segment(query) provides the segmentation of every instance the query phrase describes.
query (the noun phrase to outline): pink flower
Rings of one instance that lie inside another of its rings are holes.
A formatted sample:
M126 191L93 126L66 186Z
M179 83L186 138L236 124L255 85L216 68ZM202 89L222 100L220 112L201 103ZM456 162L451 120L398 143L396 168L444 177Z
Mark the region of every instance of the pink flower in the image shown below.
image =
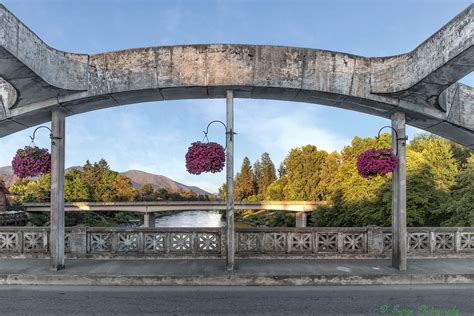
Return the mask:
M192 143L187 152L185 157L186 159L186 167L189 173L197 175L201 174L203 172L210 172L214 173L222 171L224 167L225 163L225 155L224 148L220 144L212 142L207 143L197 142Z
M13 171L15 175L21 178L33 177L51 172L51 156L47 149L41 149L37 147L26 146L24 149L18 149L14 158L13 157L12 165Z
M389 173L394 171L398 164L398 160L397 156L395 156L390 148L382 148L380 149L371 149L364 152L359 156L357 162L357 166L358 172L362 177L367 178L380 175L380 176L384 176Z

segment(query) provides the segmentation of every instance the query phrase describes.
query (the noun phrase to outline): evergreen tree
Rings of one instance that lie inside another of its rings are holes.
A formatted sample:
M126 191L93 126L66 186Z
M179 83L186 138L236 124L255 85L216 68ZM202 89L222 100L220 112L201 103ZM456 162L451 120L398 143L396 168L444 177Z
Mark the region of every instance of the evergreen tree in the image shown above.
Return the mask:
M259 160L258 160L254 163L253 168L253 176L254 190L254 194L258 194L259 192L259 183L263 173L262 166Z
M326 151L318 151L315 145L307 145L299 148L292 149L285 161L285 165L288 173L287 177L288 181L284 189L284 196L291 200L318 200L318 186L320 179L320 172L326 157L328 155Z
M283 162L281 162L279 167L278 170L278 178L279 178L283 177L287 175L287 171L285 166Z
M251 164L249 158L245 157L242 164L241 171L237 174L235 183L234 188L234 198L239 201L243 200L248 197L252 195L254 191L253 178L253 174Z
M261 176L258 180L258 194L265 195L268 187L271 184L276 180L276 172L275 167L268 153L266 152L262 154L261 159Z

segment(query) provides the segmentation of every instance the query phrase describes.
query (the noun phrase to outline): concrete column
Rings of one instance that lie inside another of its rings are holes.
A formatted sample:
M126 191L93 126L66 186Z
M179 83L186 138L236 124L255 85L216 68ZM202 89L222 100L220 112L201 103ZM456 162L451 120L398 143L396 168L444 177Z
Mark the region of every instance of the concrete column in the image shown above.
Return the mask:
M65 164L65 112L61 109L56 109L52 111L52 119L51 124L53 136L51 150L51 213L50 236L51 270L56 271L64 268L64 238L65 234L64 203L64 186Z
M307 227L307 216L306 212L297 212L296 215L296 227Z
M226 135L226 183L227 189L226 208L227 230L227 257L226 255L227 270L231 272L234 268L235 244L234 213L234 169L234 147L233 136L234 128L233 105L233 90L228 90L226 94L227 99L226 102L226 124L227 128Z
M397 133L397 134L392 130L392 147L395 151L398 147L398 156L399 162L397 168L393 173L392 182L392 234L393 238L392 257L392 266L400 270L407 270L406 245L407 241L406 228L406 143L405 139L406 133L405 118L405 114L401 112L397 112L392 115L392 127Z
M154 213L144 213L144 227L148 228L155 227L155 217Z

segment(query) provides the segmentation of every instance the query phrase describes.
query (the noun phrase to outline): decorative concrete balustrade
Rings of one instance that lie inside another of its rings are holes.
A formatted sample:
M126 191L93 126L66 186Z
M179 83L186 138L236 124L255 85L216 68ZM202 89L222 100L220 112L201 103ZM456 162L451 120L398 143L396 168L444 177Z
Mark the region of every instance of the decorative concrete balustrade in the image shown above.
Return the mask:
M72 227L66 229L65 242L66 256L72 258L158 258L181 258L186 257L225 258L225 228L104 228ZM236 229L236 256L242 258L262 257L275 258L383 258L391 256L391 229L372 226L357 228L254 228ZM474 227L441 228L408 228L407 244L409 257L474 257ZM48 257L50 252L49 243L50 234L48 227L0 227L0 257Z

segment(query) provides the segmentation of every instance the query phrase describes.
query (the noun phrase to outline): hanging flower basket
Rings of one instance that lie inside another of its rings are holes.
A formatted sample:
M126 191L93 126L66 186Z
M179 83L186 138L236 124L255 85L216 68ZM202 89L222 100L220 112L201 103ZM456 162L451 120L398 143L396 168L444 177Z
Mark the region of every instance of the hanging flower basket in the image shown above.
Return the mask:
M365 178L377 176L384 176L389 173L394 171L398 164L398 160L397 156L393 154L392 150L389 148L383 148L379 149L371 149L364 152L358 157L357 163L357 167L359 175Z
M42 149L37 147L27 146L22 149L18 149L14 158L13 157L12 166L14 174L20 178L33 177L48 173L51 171L51 156L47 149Z
M220 144L213 142L206 143L197 142L192 143L187 152L185 157L186 159L186 167L189 173L193 174L198 175L204 172L208 172L215 173L222 171L224 167L225 163L225 155L224 148Z

